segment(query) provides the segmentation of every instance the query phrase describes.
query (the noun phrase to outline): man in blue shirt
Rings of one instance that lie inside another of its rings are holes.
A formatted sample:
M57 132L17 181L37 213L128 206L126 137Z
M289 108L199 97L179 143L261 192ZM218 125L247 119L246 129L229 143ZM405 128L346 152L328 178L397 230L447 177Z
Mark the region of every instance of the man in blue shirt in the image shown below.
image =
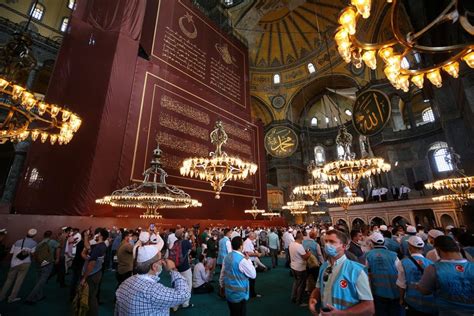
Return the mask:
M97 296L102 276L102 267L104 263L104 260L107 249L105 242L109 235L108 231L102 227L96 231L96 235L94 237L95 244L91 246L88 242L86 246L85 245L82 255L85 260L83 275L80 284L83 285L87 282L89 289L89 310L88 315L98 315L99 304L98 303Z
M269 244L270 254L272 261L272 267L274 268L279 265L278 264L278 254L280 250L280 241L278 236L275 232L275 228L271 228L271 232L268 236Z

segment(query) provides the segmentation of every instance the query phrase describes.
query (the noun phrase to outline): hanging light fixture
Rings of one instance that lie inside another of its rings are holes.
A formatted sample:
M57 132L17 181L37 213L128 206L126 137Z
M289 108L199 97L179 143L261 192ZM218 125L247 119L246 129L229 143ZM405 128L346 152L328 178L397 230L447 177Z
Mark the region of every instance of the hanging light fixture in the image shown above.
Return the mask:
M279 217L282 215L278 212L268 211L270 212L266 212L262 214L261 215L265 217L269 217L271 221L273 218L274 217Z
M252 162L248 162L234 156L229 156L226 152L222 150L222 146L227 142L228 138L221 121L216 121L215 128L210 134L211 143L217 146L215 152L210 152L208 157L195 157L184 160L180 171L181 175L196 178L210 182L215 192L215 198L219 200L221 191L228 180L241 180L246 179L249 175L253 175L256 173L258 166Z
M49 139L51 144L68 144L78 130L82 123L78 115L63 107L45 102L24 86L21 82L25 82L30 72L36 66L36 60L32 53L32 39L26 31L15 33L12 39L0 48L0 94L0 143L2 144L8 141L18 142L30 139L35 142L38 138L43 144Z
M244 210L244 213L247 214L251 214L255 220L258 215L261 214L263 215L265 212L265 210L258 209L257 206L257 201L255 197L252 200L252 205L251 209Z
M313 199L315 206L320 200L322 195L331 193L338 190L339 186L336 184L330 184L326 183L327 177L323 172L322 168L317 167L314 161L311 161L307 169L311 176L310 182L308 185L300 186L296 186L293 190L293 194L297 196L309 196Z
M454 177L443 179L430 183L425 184L425 189L446 190L452 193L433 197L433 201L457 201L463 204L467 204L468 200L474 199L474 192L470 192L474 187L474 176L466 176L459 167L460 161L460 156L454 152L453 148L449 148L446 153L445 160L447 164L453 167L453 173Z
M166 179L167 175L166 171L162 169L160 160L162 153L156 136L157 146L153 153L153 158L148 169L143 174L144 178L141 184L134 184L115 191L111 194L95 201L98 204L109 205L113 207L130 208L135 208L146 209L145 213L140 216L140 218L162 218L157 209L170 209L196 207L203 206L199 201L191 198L189 194L178 188L167 184Z
M302 200L297 200L295 195L293 194L294 193L290 194L290 201L286 202L288 203L281 208L287 210L288 210L293 214L302 214L301 212L305 213L307 212L303 210L308 206L310 206L314 205L314 202L301 199Z
M365 200L361 197L357 196L340 196L338 197L326 199L326 202L330 204L337 204L341 206L346 214L347 216L349 206L356 203L360 203L364 201Z
M458 10L461 3L457 0L450 1L438 17L418 32L403 34L400 30L400 0L391 0L387 1L391 7L391 30L394 39L379 43L365 43L356 38L357 24L360 17L366 19L370 17L371 0L352 0L350 5L343 10L339 17L339 25L334 36L340 56L348 63L353 62L356 67L360 62L360 55L367 66L374 70L377 66L377 53L385 64L384 72L387 78L395 88L408 92L410 81L419 88L423 88L424 76L436 87L442 87L441 69L454 78L458 78L460 62L465 62L469 67L474 68L474 43L462 43L454 45L438 46L434 47L422 45L418 43L421 37L438 25L444 23L459 23L463 31L470 35L474 35L474 26L470 24L467 13L461 16ZM442 54L449 55L441 62L428 64L419 69L411 69L407 58L419 54L438 55Z

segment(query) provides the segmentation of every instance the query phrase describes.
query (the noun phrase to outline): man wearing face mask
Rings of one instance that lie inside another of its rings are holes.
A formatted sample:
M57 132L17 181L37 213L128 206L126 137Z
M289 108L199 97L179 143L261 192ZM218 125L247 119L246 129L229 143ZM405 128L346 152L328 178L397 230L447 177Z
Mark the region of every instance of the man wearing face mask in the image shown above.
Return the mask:
M133 248L138 238L137 234L135 236L130 232L124 232L124 236L122 241L117 251L117 267L116 278L118 282L117 289L122 282L132 275L133 267Z
M400 305L406 306L406 316L424 316L435 315L437 312L435 306L433 295L422 295L416 288L416 286L420 280L424 270L428 266L433 262L423 257L423 252L424 242L419 236L411 236L408 241L410 255L402 260L397 264L398 276L396 284L400 289Z
M347 259L344 253L347 247L349 241L347 235L340 231L334 230L329 230L325 236L325 251L328 256L329 260L321 266L318 281L315 288L311 294L309 302L310 311L316 316L319 312L316 305L321 303L321 316L334 315L370 315L374 314L374 306L368 278L364 266L358 263Z
M423 295L433 294L438 308L438 316L465 316L474 314L474 263L469 262L463 258L458 245L453 239L448 236L438 236L434 242L434 246L441 260L425 268L422 278L418 284L417 288Z
M399 262L399 260L396 253L389 250L384 245L385 241L383 235L377 232L376 232L371 235L371 240L374 248L367 253L367 264L369 271L370 281L374 297L375 309L377 315L391 315L396 316L401 315L401 307L399 303L399 290L396 285L396 282L398 274L396 266Z
M178 272L173 261L168 259L162 260L160 251L164 244L162 243L137 247L136 269L137 274L125 280L120 286L116 292L117 301L115 308L115 315L146 315L167 316L171 307L179 305L190 299L191 295L187 282L183 276ZM169 288L159 283L159 276L163 269L170 272L172 288Z

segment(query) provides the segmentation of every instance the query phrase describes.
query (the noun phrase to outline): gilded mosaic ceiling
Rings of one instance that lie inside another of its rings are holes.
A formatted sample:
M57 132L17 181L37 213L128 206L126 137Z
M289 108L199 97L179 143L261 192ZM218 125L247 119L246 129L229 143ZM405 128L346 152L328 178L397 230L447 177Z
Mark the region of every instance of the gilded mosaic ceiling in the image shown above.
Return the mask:
M325 49L324 33L330 38L337 24L337 18L340 11L345 6L345 1L337 0L313 0L309 1L301 0L281 1L273 0L257 0L240 11L231 13L234 32L245 38L248 44L250 65L254 68L274 68L291 66Z

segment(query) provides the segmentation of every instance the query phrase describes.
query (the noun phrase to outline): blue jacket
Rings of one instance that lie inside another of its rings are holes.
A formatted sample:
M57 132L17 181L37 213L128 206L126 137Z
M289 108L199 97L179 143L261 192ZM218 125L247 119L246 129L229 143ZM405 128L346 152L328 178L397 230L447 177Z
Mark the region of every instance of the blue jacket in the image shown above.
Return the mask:
M401 260L401 261L405 274L406 283L405 302L412 308L420 312L430 314L436 314L436 306L433 295L424 295L416 289L416 287L422 276L422 273L413 262L410 258L405 258ZM412 258L414 258L420 266L424 269L428 266L432 264L432 261L420 256L416 256Z
M247 276L240 271L239 267L240 261L244 258L242 254L233 251L226 256L224 260L225 261L224 266L225 266L224 275L224 285L226 298L229 302L236 303L249 299L249 280Z
M440 311L464 311L474 313L474 263L468 262L459 263L457 262L444 262L440 261L435 263L436 277L438 285L434 295Z
M226 244L229 239L227 236L225 236L219 240L219 248L218 253L217 264L222 264L224 259L228 253Z
M397 258L397 254L383 247L384 248L376 248L368 252L366 257L369 267L369 273L372 291L374 295L385 298L392 299L399 298L399 290L396 284L398 273L395 264Z

